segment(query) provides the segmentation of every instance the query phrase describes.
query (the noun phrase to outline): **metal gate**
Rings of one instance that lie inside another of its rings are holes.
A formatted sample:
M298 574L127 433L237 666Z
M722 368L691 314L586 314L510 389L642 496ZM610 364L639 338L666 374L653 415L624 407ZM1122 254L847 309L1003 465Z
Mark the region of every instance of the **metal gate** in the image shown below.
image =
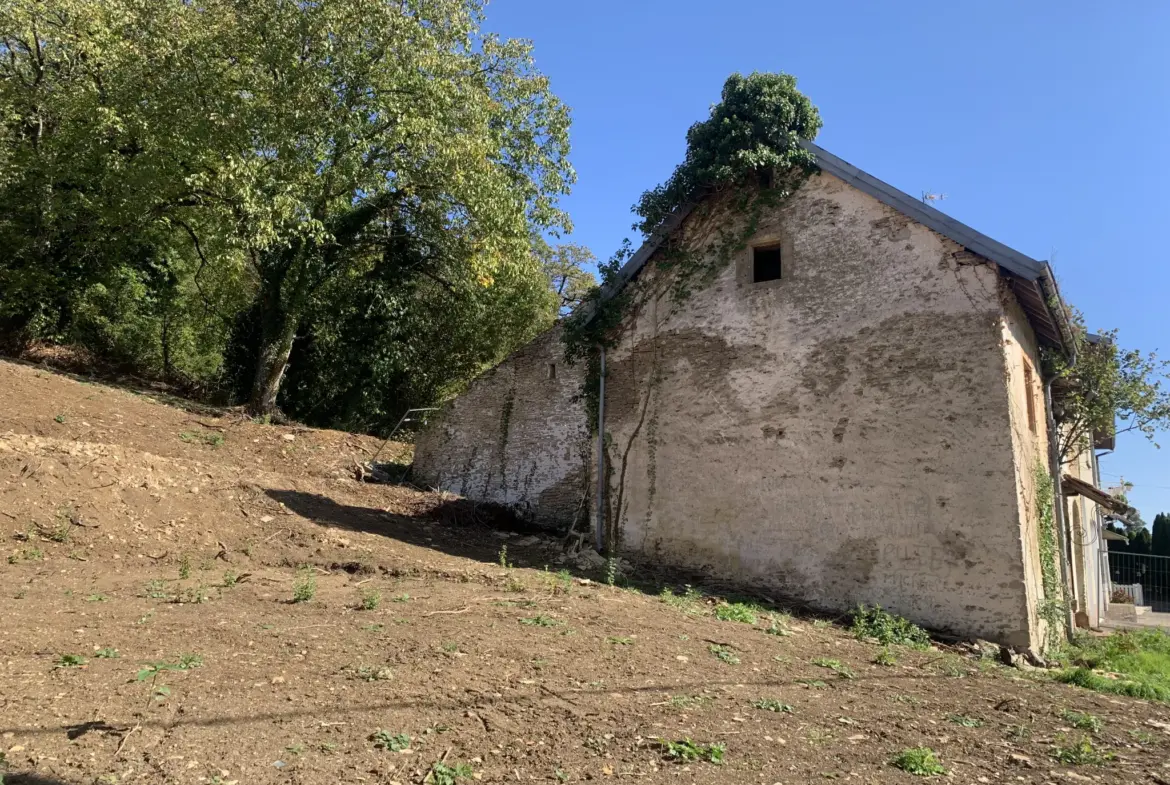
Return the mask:
M1148 606L1155 612L1170 612L1170 557L1145 554L1136 554L1109 550L1108 559L1111 587L1113 591L1124 591L1132 597L1136 604Z

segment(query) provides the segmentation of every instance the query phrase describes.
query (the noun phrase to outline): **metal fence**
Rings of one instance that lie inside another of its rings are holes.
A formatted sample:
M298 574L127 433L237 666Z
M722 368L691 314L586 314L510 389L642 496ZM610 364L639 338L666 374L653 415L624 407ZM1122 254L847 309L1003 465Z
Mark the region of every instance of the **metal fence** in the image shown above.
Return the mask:
M1122 589L1156 612L1170 612L1170 557L1113 551L1109 551L1108 556L1110 579L1113 589ZM1140 586L1140 592L1136 592L1129 587Z

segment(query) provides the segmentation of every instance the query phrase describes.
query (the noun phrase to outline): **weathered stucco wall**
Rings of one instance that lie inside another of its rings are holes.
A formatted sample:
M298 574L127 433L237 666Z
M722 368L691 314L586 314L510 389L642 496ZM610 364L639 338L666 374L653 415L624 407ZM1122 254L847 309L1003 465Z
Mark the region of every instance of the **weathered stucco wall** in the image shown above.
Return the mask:
M547 527L565 526L589 512L590 440L583 403L578 400L584 373L583 364L565 365L560 327L553 328L474 381L465 393L449 403L422 433L416 445L414 472L416 482L474 499L507 505L535 524Z
M784 277L779 281L752 285L748 252L720 271L678 308L663 291L668 276L651 263L635 283L637 303L619 346L609 354L606 403L609 444L608 510L622 547L662 560L773 587L777 591L831 609L876 602L923 624L1024 646L1035 643L1035 620L1029 612L1002 339L1002 283L995 267L828 174L820 174L762 220L751 244L780 244L784 249ZM692 214L682 230L696 241L722 222L740 220L715 206Z

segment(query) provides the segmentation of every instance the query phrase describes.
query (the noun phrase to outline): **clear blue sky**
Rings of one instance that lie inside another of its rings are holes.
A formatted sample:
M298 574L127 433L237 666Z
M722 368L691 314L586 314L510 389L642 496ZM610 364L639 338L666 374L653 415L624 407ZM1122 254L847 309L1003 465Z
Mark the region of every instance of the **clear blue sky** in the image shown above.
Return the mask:
M534 41L537 66L552 79L552 88L573 110L573 159L580 180L566 203L576 225L571 238L606 259L631 232L631 207L641 192L664 180L684 155L686 127L705 116L730 72L788 71L819 108L825 124L817 143L853 164L915 196L927 191L946 193L940 209L1028 255L1051 260L1066 299L1085 312L1090 329L1119 328L1122 345L1170 353L1170 272L1165 235L1170 219L1170 5L1162 0L1106 3L1075 0L1060 2L863 2L697 2L693 0L593 0L581 4L544 0L494 0L487 9L487 30ZM1101 459L1105 484L1122 475L1136 486L1129 496L1147 520L1170 507L1170 433L1160 451L1133 434L1120 437L1117 453Z

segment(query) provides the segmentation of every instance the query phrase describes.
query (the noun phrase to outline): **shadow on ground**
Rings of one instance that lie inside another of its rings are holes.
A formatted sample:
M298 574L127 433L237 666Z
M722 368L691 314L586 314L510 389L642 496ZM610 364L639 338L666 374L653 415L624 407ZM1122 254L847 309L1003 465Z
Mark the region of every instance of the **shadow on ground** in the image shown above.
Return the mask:
M3 777L2 782L6 785L75 785L75 783L53 777L45 776L33 773L9 772L0 772Z
M501 546L507 541L509 558L519 566L543 566L549 563L548 544L556 540L542 538L541 543L525 548L499 535L500 531L515 534L541 533L547 538L555 538L557 533L539 530L524 522L502 505L478 504L462 499L445 501L421 514L405 515L390 513L380 509L342 504L324 495L277 489L266 489L266 494L295 513L318 524L388 537L410 544L486 563L498 563Z

